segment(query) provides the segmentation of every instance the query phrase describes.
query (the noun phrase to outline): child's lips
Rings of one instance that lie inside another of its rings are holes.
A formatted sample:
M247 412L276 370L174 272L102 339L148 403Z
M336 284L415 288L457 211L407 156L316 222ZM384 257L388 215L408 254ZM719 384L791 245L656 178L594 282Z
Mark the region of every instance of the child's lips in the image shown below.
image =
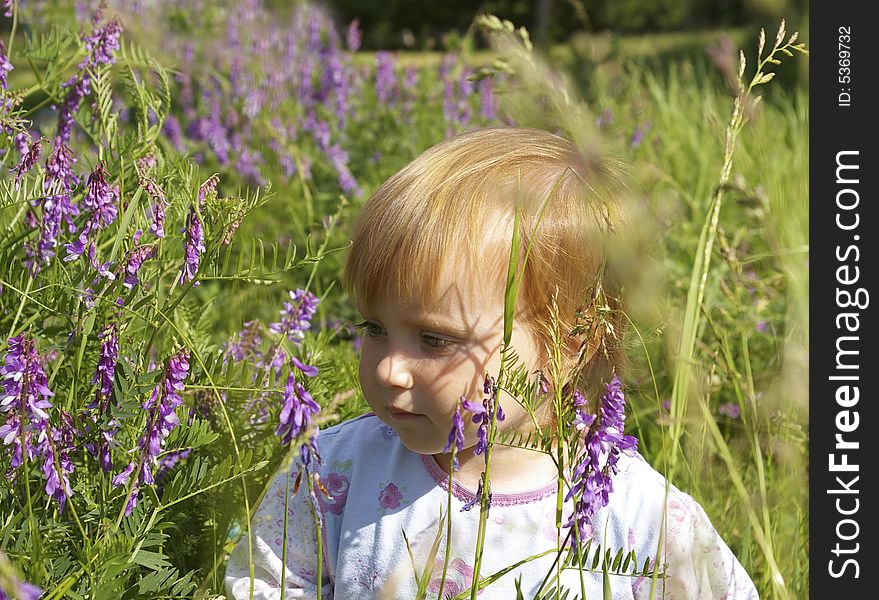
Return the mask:
M406 420L411 419L422 416L422 415L414 413L393 407L389 407L388 412L393 419L398 420Z

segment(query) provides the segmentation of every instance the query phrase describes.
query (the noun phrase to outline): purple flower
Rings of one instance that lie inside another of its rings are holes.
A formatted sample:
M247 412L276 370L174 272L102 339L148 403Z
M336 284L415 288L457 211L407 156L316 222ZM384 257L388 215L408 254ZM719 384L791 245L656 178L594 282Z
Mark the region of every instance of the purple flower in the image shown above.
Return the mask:
M348 156L346 152L342 149L340 145L336 144L329 148L328 155L332 163L338 174L340 186L346 194L357 196L361 195L361 190L356 180L351 173L347 166Z
M62 88L69 88L69 92L59 109L58 128L57 140L59 139L64 143L69 142L75 116L79 109L82 99L91 93L90 81L88 73L85 70L73 75L66 83L62 84Z
M7 76L9 71L13 70L13 66L8 59L7 51L5 45L1 39L0 41L0 89L6 90L8 86Z
M102 164L98 162L87 180L87 192L82 204L89 212L88 221L79 235L76 242L64 245L67 252L64 261L70 261L78 259L85 251L94 232L111 224L117 218L117 207L118 193L107 184L106 177L107 173ZM100 271L107 271L96 264L94 257L95 251L93 242L89 247L89 253L92 265Z
M300 361L296 356L292 356L291 361L294 367L308 377L315 377L318 373L318 369L316 366L306 365Z
M741 411L739 406L735 403L729 402L720 405L718 409L719 413L728 417L732 419L739 419L741 415Z
M485 491L484 485L485 479L485 473L483 472L480 479L477 490L473 498L469 500L462 506L461 511L468 511L480 502L483 494ZM488 490L488 503L490 507L492 494Z
M23 334L16 338L9 338L5 365L0 369L3 379L4 394L0 402L0 412L7 413L4 425L0 427L0 437L5 445L13 445L10 476L23 463L23 451L27 451L29 458L40 457L44 459L42 470L47 482L45 487L46 493L59 502L59 510L63 512L66 500L72 493L67 475L75 470L68 457L68 451L74 447L74 434L82 435L74 429L69 414L61 410L62 428L58 429L49 424L49 415L47 410L53 406L48 399L54 395L48 387L48 381L34 340L28 340ZM33 437L37 437L37 443L33 445ZM21 420L22 414L26 419L26 423Z
M63 512L67 498L73 495L68 476L74 469L67 452L75 447L73 443L75 433L79 433L72 426L69 414L66 420L63 418L66 413L62 412L62 426L61 430L49 425L41 431L38 441L37 451L39 455L46 457L41 469L46 479L45 492L59 502L59 512ZM60 469L56 468L56 459Z
M16 171L15 187L18 189L21 177L32 169L39 160L41 154L43 138L39 138L31 143L26 153L22 152L22 158L18 165L9 170Z
M320 408L303 385L296 381L292 370L288 376L283 396L284 404L281 411L279 422L275 433L280 437L283 444L289 444L292 440L305 432L311 424L313 416L319 412Z
M12 0L0 0L0 4L4 9L4 16L8 17L12 17L13 13L14 1Z
M380 51L376 53L376 73L375 86L378 102L382 105L393 105L393 101L397 93L396 89L397 85L395 70L396 59L392 53L385 51Z
M493 379L487 374L484 381L484 391L486 395L481 405L470 402L463 398L461 400L462 407L467 410L473 413L472 422L480 424L477 430L477 443L473 454L487 454L488 444L488 430L493 418L495 410L497 411L496 417L497 421L502 421L506 418L502 409L497 401L497 388Z
M280 312L281 318L280 322L270 324L269 329L274 333L286 336L290 342L298 344L300 340L304 338L304 331L310 327L310 322L317 309L319 299L307 290L298 289L289 293L292 302L285 302L283 308Z
M650 131L651 125L648 121L643 127L639 125L635 129L630 140L630 148L634 149L638 147L642 142L645 135Z
M162 382L153 391L150 398L143 404L144 410L148 411L147 430L137 443L142 452L138 467L132 462L112 480L113 488L125 484L134 472L135 468L139 468L136 481L128 498L125 509L125 516L129 516L136 505L141 485L151 485L156 482L152 472L153 465L156 464L166 438L179 422L175 410L183 403L180 393L184 388L183 381L189 373L189 352L184 349L169 358Z
M491 121L496 120L496 113L495 100L493 92L493 84L491 78L485 78L480 80L478 86L480 97L480 116L486 120Z
M77 161L73 155L72 150L67 146L66 142L59 137L55 141L52 151L46 161L46 176L44 186L44 190L47 192L53 189L53 184L59 184L54 188L56 191L69 193L79 182L79 178L73 173L73 167Z
M200 258L206 249L204 245L204 234L202 224L194 205L187 218L187 224L183 231L185 232L186 236L184 247L185 255L185 261L181 273L179 282L183 284L187 281L194 280L198 270ZM198 281L194 285L198 285Z
M452 427L449 434L447 443L442 452L448 452L453 451L453 469L457 471L460 467L459 462L456 454L463 451L465 442L463 430L464 424L461 414L461 407L467 401L463 395L460 400L460 404L456 408L455 412L452 418Z
M248 358L255 363L261 362L262 356L259 350L262 343L262 338L260 334L260 323L256 320L245 322L242 330L236 334L238 341L231 341L226 345L225 355L232 358L234 362L238 363Z
M117 192L109 186L106 180L107 173L102 163L98 162L87 180L87 192L82 204L91 211L93 220L98 228L104 228L113 222L117 216L117 205L118 196Z
M42 590L36 586L18 579L15 574L11 569L5 554L0 550L0 569L5 574L0 580L0 600L37 600L42 594Z
M350 52L357 52L361 46L362 36L359 26L359 20L355 18L349 25L347 29L346 40L347 47Z
M584 450L572 476L573 484L564 501L574 497L574 512L566 524L566 528L577 527L578 536L572 536L572 544L585 542L594 514L609 502L609 494L613 491L612 478L616 473L620 453L634 451L637 446L637 438L623 434L625 417L624 410L625 399L620 379L615 375L607 386L601 401L599 415L588 415L581 409L577 409L574 423L578 430L586 429L583 444Z
M121 22L118 17L114 17L101 27L97 25L90 35L86 35L83 39L88 54L85 62L81 64L78 68L94 67L101 64L115 64L113 53L119 49L119 38L122 31ZM100 14L98 14L96 21L100 19Z
M157 250L155 245L144 245L137 246L129 253L123 282L123 286L128 289L132 289L139 283L138 272L146 260L153 258L156 254Z
M187 448L182 450L169 452L161 458L159 459L158 464L159 469L156 478L159 479L163 477L181 461L187 458L192 453L192 448Z
M103 412L106 400L112 395L114 387L114 375L119 353L118 332L116 324L111 322L101 332L98 337L102 340L98 364L92 380L92 385L99 384L97 392L98 406L99 411Z
M183 132L179 121L175 115L167 115L163 125L163 131L169 141L177 152L184 153L185 147Z

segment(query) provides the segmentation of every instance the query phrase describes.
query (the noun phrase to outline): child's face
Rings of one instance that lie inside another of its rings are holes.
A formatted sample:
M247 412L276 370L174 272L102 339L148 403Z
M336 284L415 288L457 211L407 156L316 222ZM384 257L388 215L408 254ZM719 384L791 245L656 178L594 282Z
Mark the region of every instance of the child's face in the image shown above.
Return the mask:
M378 298L368 306L357 307L366 320L360 359L359 377L367 402L378 417L397 431L403 444L411 450L423 454L439 454L447 442L452 417L461 394L471 401L482 402L485 373L497 377L503 334L503 293L498 285L481 282L471 275L449 273L447 268L434 301L423 307L405 308L397 298ZM517 319L511 341L522 363L532 371L541 367L538 342ZM530 422L530 418L516 400L502 392L498 395L506 417L502 427L518 427ZM465 446L470 447L476 444L476 425L465 415Z

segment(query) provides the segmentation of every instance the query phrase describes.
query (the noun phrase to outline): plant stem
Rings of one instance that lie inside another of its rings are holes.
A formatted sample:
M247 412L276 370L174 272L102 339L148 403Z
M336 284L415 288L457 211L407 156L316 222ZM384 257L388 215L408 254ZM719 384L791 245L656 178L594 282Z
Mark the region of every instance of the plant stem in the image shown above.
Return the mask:
M447 495L447 528L446 545L444 555L444 562L439 591L436 597L440 600L444 597L442 595L446 579L448 566L450 561L451 546L452 538L452 520L451 516L452 502L452 492L453 478L454 462L456 454L456 445L452 444L452 454L449 465L449 475Z

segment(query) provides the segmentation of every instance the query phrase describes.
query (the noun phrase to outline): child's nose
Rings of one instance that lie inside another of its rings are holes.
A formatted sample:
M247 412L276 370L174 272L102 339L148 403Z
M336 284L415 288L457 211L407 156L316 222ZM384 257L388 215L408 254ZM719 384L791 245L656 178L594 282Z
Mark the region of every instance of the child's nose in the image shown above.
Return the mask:
M387 387L397 387L407 389L412 386L413 379L408 360L399 353L393 352L388 352L379 362L376 369L376 377L380 384Z

